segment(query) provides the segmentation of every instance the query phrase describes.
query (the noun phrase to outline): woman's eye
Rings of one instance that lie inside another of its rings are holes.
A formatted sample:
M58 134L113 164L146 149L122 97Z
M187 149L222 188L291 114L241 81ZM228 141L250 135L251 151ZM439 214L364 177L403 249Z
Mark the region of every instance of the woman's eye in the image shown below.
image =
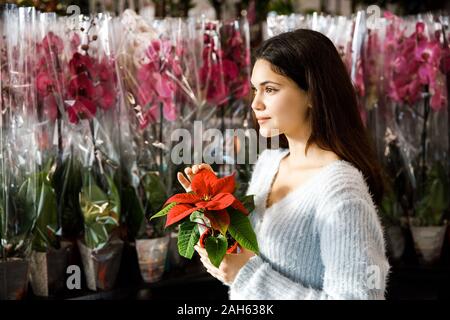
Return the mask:
M269 87L266 87L265 90L265 92L269 94L272 93L276 92L277 90L273 88Z

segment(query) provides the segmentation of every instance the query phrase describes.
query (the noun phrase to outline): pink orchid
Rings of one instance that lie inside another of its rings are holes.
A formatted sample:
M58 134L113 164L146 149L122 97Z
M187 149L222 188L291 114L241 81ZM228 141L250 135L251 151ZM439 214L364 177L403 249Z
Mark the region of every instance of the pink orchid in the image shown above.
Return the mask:
M173 100L177 93L177 85L174 79L180 77L182 73L182 69L178 58L174 56L174 52L180 52L180 48L176 49L169 41L163 40L152 40L146 52L149 61L138 69L136 74L139 84L137 88L137 100L143 109L142 113L138 115L141 129L145 129L150 124L156 122L159 117L159 104L163 105L163 115L166 120L171 121L176 120L177 112Z
M392 20L387 33L387 47L386 61L391 61L391 67L393 71L389 81L388 96L398 103L404 103L413 104L422 98L421 92L427 87L432 95L430 102L431 107L436 111L442 104L442 91L437 80L440 74L439 67L441 63L442 53L439 41L436 37L429 39L425 33L425 24L421 22L416 23L415 33L407 37L404 34L405 31L399 29L400 21L394 16L388 14L388 18ZM398 38L393 38L395 33Z

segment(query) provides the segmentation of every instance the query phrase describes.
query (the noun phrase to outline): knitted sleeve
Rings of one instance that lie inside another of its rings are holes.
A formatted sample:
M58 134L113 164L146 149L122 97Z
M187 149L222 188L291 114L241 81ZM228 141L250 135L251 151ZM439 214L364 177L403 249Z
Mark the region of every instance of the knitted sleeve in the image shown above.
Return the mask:
M231 300L240 299L256 300L275 299L284 299L288 300L303 299L323 300L328 299L384 299L384 293L389 267L385 256L383 235L376 211L372 203L362 197L337 202L338 198L329 202L323 207L317 227L320 239L321 258L324 266L324 279L322 288L312 288L291 280L273 269L270 263L257 256L252 257L238 273L234 281L229 287L229 296ZM299 249L294 245L293 250Z

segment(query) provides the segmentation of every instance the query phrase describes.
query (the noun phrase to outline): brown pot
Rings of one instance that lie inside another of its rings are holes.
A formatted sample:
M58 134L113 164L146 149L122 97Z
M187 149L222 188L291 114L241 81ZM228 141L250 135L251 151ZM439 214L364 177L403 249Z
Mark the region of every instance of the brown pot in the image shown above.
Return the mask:
M19 300L25 298L27 291L28 287L29 267L29 263L27 260L19 259L9 259L6 261L0 261L0 300Z
M145 282L153 283L152 282L160 281L165 270L166 260L168 253L168 248L170 239L170 235L166 235L168 236L158 238L150 239L142 239L136 240L136 247L141 274Z
M30 266L30 281L34 294L38 296L42 296L46 297L57 293L64 289L65 285L66 271L69 261L70 254L73 249L72 243L68 242L62 242L60 250L51 248L48 252L41 252L33 251L31 255Z
M106 246L98 250L93 250L87 247L84 242L79 240L78 244L86 278L87 286L90 290L97 291L98 289L103 290L108 290L114 287L120 266L123 248L124 244L122 240L118 239L110 241Z

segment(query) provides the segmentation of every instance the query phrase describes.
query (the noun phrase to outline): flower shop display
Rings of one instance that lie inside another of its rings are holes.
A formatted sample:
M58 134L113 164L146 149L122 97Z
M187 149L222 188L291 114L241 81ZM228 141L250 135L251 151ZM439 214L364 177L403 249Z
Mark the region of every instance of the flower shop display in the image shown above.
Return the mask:
M409 221L418 257L422 263L433 263L439 260L449 213L449 205L444 196L450 177L449 156L450 144L448 108L448 36L445 31L448 26L448 17L429 14L401 18L387 12L373 25L365 22L366 14L359 10L353 17L334 17L322 14L281 16L273 15L268 17L268 34L273 35L300 27L312 29L326 34L342 53L343 60L348 67L360 105L361 115L368 130L372 133L379 156L390 178L386 196L380 209L388 229L388 242L397 243L399 247L390 252L395 260L401 255L403 238L398 227L400 221ZM349 28L345 28L345 21L349 22ZM351 43L351 51L346 44Z
M67 225L65 221L73 215L72 210L67 214L62 213L61 191L64 190L64 183L58 183L58 174L63 165L64 149L64 129L62 125L63 116L64 80L62 65L63 61L64 45L61 35L62 31L57 22L56 14L50 13L38 13L37 19L34 72L37 103L36 113L37 120L35 132L38 143L38 156L37 163L39 173L27 182L37 188L36 192L39 196L34 199L33 205L38 208L35 236L33 242L33 250L31 256L30 282L35 295L40 296L56 295L64 290L65 284L66 269L70 262L74 249L74 243L67 239Z
M27 183L28 179L36 174L36 142L34 138L35 110L35 93L32 73L29 67L34 61L30 52L33 52L33 35L24 31L34 27L35 10L30 8L16 8L12 6L6 6L3 16L1 52L1 121L0 194L0 299L20 299L25 297L28 288L29 266L29 256L32 248L33 234L36 222L37 208L32 206L32 199L37 196L35 188Z
M208 251L208 256L212 264L218 267L226 254L238 253L242 247L252 251L258 255L259 251L256 237L247 216L254 209L253 196L249 195L242 199L242 202L233 195L235 191L235 174L219 179L211 170L201 169L194 177L191 184L192 192L181 194L175 194L166 201L161 211L153 215L151 219L166 216L166 228L175 224L180 224L180 232L178 236L178 249L181 256L191 259L194 252L194 247L197 243Z
M67 72L69 79L67 90L67 113L74 147L74 154L81 162L81 190L79 194L79 200L84 219L84 238L78 242L85 270L88 288L92 290L100 289L105 290L114 287L121 260L123 243L118 234L121 209L120 188L120 179L118 175L119 157L119 142L120 132L117 128L118 119L117 78L115 71L114 54L110 36L110 18L106 13L95 16L84 16L79 28L70 32L71 42L75 44L72 48Z
M26 297L29 279L35 296L58 296L65 288L66 270L79 249L88 290L108 290L114 287L119 273L124 274L121 263L130 257L122 252L132 252L133 266L145 282L160 282L168 268L184 268L193 256L196 243L206 249L212 263L218 267L225 255L239 253L242 246L258 254L258 245L248 217L254 206L252 196L244 196L250 176L252 166L237 164L233 156L243 148L249 154L247 142L242 146L236 136L226 136L227 129L249 129L250 45L249 26L245 17L233 20L209 20L204 17L151 19L129 10L114 18L105 13L74 19L36 11L30 8L5 5L0 24L0 87L1 91L0 146L0 299L18 299ZM270 15L267 22L269 36L301 27L321 31L334 42L353 80L364 124L373 134L379 156L387 174L386 192L379 212L386 230L389 257L399 263L405 250L405 228L410 227L419 261L425 265L439 262L449 218L449 156L450 146L448 102L449 53L448 16L429 15L401 18L386 12L376 27L366 24L364 11L350 17L329 16L321 14L280 16ZM191 192L183 193L175 175L187 166L212 160L214 173L203 169L193 179ZM194 125L201 120L202 130L221 131L223 139L207 141L207 134L198 137ZM180 128L196 139L181 140L171 135ZM201 144L201 153L194 147Z

